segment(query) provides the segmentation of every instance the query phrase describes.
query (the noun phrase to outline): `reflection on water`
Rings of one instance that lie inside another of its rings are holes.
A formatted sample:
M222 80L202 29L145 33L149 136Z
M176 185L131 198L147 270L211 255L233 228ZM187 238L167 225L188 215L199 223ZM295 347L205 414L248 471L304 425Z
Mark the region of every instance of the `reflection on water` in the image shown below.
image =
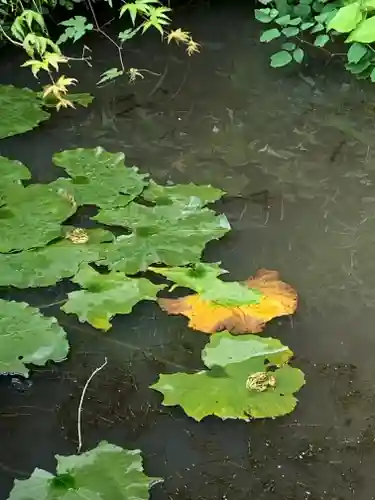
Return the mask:
M259 26L250 21L251 7L222 7L203 7L181 12L183 23L203 45L202 55L189 58L179 49L161 45L151 37L132 44L126 58L130 67L149 68L161 76L150 76L133 87L124 82L95 91L96 101L88 110L62 112L31 133L1 142L1 154L24 161L32 169L36 181L49 181L62 173L50 164L53 152L71 147L100 145L112 151L124 151L130 164L135 164L158 181L210 183L227 191L228 196L217 205L231 220L233 233L206 249L206 260L221 261L234 279L246 278L260 267L275 268L300 291L301 303L296 317L276 321L268 327L268 334L277 336L296 352L296 364L308 374L297 411L287 418L248 424L208 419L197 425L180 410L160 407L160 396L147 388L161 372L201 368L200 351L207 337L188 330L184 318L164 316L154 304L138 305L131 316L116 318L112 332L102 335L47 305L62 298L66 285L42 292L23 292L22 298L42 307L46 314L56 314L71 336L72 352L68 362L34 372L31 386L20 389L14 380L1 380L0 453L1 498L5 498L13 478L28 474L35 467L53 469L53 454L74 454L77 442L76 415L79 398L88 375L108 356L109 364L91 384L83 413L84 446L88 449L104 438L122 446L144 449L146 473L166 479L152 491L152 499L304 500L374 499L375 419L374 377L375 323L375 172L374 89L353 82L348 75L316 54L310 66L278 71L268 68L268 46L258 44ZM116 64L116 55L104 40L95 40L92 48L99 65L93 69L74 68L84 90L93 89L100 72ZM15 61L3 56L3 82L16 74L18 85L29 83Z

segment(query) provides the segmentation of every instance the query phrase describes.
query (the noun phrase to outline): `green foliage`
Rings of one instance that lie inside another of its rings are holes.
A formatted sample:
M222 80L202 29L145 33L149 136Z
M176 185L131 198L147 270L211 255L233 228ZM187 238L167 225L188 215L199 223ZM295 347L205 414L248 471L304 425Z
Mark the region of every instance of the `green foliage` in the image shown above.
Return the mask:
M110 319L116 314L127 314L131 312L135 304L143 300L156 300L157 293L166 286L164 285L155 285L145 278L129 278L124 273L114 272L107 274L100 274L92 268L88 266L81 266L81 268L72 281L82 286L84 290L75 291L68 294L68 300L62 308L63 312L76 314L81 322L88 322L94 327L106 331L111 328Z
M155 484L162 480L158 478L150 478L144 474L140 450L127 450L103 441L95 448L79 455L64 456L56 455L57 470L55 475L40 469L35 469L31 476L25 480L16 480L8 500L139 500L147 500L149 496L149 489Z
M64 151L54 155L53 160L56 165L63 168L72 179L59 179L52 184L70 194L78 205L94 205L102 207L110 207L125 206L142 192L147 183L147 175L139 173L136 167L129 168L125 166L125 157L123 153L110 153L99 147L92 149L77 149Z
M43 109L43 102L38 94L29 89L23 89L10 86L0 85L0 114L1 118L0 125L0 139L23 133L36 127L39 123L48 119L50 114Z
M190 288L200 295L202 299L209 300L221 305L232 307L257 303L262 295L259 291L251 289L240 283L236 282L225 282L217 278L228 271L220 268L218 264L198 263L190 267L151 268L154 272L162 275L175 283L173 289L179 286Z
M180 185L175 185L161 186L151 180L149 184L142 195L144 199L157 205L165 205L180 204L184 206L193 206L197 208L201 207L219 200L225 193L219 189L212 187L211 185L203 186L196 185L192 183Z
M295 408L297 401L294 395L304 384L304 377L301 371L287 364L293 353L276 339L262 338L254 335L234 336L225 331L211 336L210 341L201 354L207 369L191 374L186 373L162 374L157 382L150 387L164 394L163 405L168 406L180 405L188 415L198 421L209 415L215 415L223 419L235 418L245 420L274 417L288 414ZM256 386L256 379L260 382Z
M0 254L0 286L13 286L19 288L39 287L52 286L62 279L74 276L78 271L82 264L98 261L100 257L100 249L102 242L112 241L113 237L112 233L99 229L92 229L84 230L88 240L78 244L73 242L69 237L74 228L67 228L63 238L44 247L16 253Z
M304 45L308 44L325 50L330 54L326 47L331 40L339 36L343 37L347 48L345 66L348 71L360 78L368 78L375 82L375 52L371 45L375 42L375 5L373 0L360 1L356 0L343 3L337 0L330 1L322 0L288 0L283 3L273 0L270 7L255 10L256 19L268 25L276 25L265 30L261 35L260 40L266 44L276 39L281 41L282 49L271 56L270 65L275 68L288 65L293 61L300 64L304 58ZM292 43L285 43L284 39L293 39Z
M124 227L132 231L131 234L119 236L113 244L106 246L102 253L102 263L111 269L131 274L146 270L151 264L160 263L175 266L198 262L205 245L211 240L220 238L231 228L224 214L219 216L210 209L181 204L161 205L149 207L135 203L132 203L124 207L102 209L94 219L104 224Z
M0 299L0 373L15 373L27 377L29 372L25 365L32 364L40 366L45 365L47 361L51 360L57 362L61 362L66 358L69 348L65 332L57 323L57 319L43 317L36 308L32 308L25 303L19 302L11 302Z

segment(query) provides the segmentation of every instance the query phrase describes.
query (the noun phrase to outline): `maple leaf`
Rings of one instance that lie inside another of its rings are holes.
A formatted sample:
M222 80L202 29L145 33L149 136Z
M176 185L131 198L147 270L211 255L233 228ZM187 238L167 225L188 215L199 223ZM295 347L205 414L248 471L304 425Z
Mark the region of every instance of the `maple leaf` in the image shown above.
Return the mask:
M225 330L235 333L258 333L262 332L267 322L276 317L293 314L297 307L297 293L291 286L279 279L279 272L271 270L261 269L256 272L255 277L247 279L244 284L253 290L257 290L262 293L258 302L235 306L223 305L213 301L202 298L199 294L190 295L176 299L159 299L158 302L161 308L169 314L181 314L189 317L189 327L202 332L210 334Z

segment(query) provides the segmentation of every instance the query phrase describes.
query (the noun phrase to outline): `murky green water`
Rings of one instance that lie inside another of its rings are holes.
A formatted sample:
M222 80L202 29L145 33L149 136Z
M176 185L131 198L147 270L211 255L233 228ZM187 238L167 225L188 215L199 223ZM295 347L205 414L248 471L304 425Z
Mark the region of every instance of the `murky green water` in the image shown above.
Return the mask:
M67 285L40 293L28 292L21 297L57 316L70 335L72 350L68 362L34 372L30 388L12 380L0 381L0 496L5 499L14 478L27 476L34 467L53 469L53 455L75 453L77 440L76 412L83 385L93 369L108 355L109 364L91 384L83 411L84 447L91 448L104 438L125 447L140 447L144 452L146 473L166 478L152 493L151 499L299 500L368 500L375 497L375 399L373 354L375 350L375 88L357 84L335 65L316 53L308 67L274 71L268 67L267 56L272 48L258 44L259 26L250 20L251 8L205 6L180 12L180 19L203 45L202 55L188 59L180 49L159 45L157 38L144 38L129 48L126 58L127 65L156 71L161 77L149 76L134 86L123 84L94 90L100 72L116 64L116 55L103 40L92 39L95 69L74 66L84 90L93 90L98 98L88 110L62 113L29 134L1 142L1 154L24 161L31 168L37 181L49 181L59 174L50 159L55 150L101 145L112 151L124 151L130 161L159 181L211 183L228 191L228 197L217 206L232 222L233 230L226 238L207 247L206 260L221 261L234 279L244 279L260 267L275 268L300 291L300 308L293 320L275 321L266 332L278 337L296 352L296 364L307 373L307 385L300 393L300 405L290 417L248 424L208 418L199 425L185 416L181 409L162 409L159 395L147 389L160 372L200 367L199 353L207 337L187 329L184 318L164 316L154 304L138 305L132 315L115 319L113 331L104 336L47 305L61 299ZM4 53L1 67L2 83L29 84L26 73L18 69L18 61Z

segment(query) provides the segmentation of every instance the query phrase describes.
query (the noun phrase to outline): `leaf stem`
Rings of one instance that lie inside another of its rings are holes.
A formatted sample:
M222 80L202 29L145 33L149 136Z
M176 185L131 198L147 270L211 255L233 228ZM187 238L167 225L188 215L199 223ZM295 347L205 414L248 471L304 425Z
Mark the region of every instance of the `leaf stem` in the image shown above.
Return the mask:
M94 376L107 365L107 357L105 357L103 364L96 368L92 373L86 382L82 392L78 408L77 421L77 428L78 442L77 453L79 454L81 450L82 446L82 411L85 394L90 383Z

